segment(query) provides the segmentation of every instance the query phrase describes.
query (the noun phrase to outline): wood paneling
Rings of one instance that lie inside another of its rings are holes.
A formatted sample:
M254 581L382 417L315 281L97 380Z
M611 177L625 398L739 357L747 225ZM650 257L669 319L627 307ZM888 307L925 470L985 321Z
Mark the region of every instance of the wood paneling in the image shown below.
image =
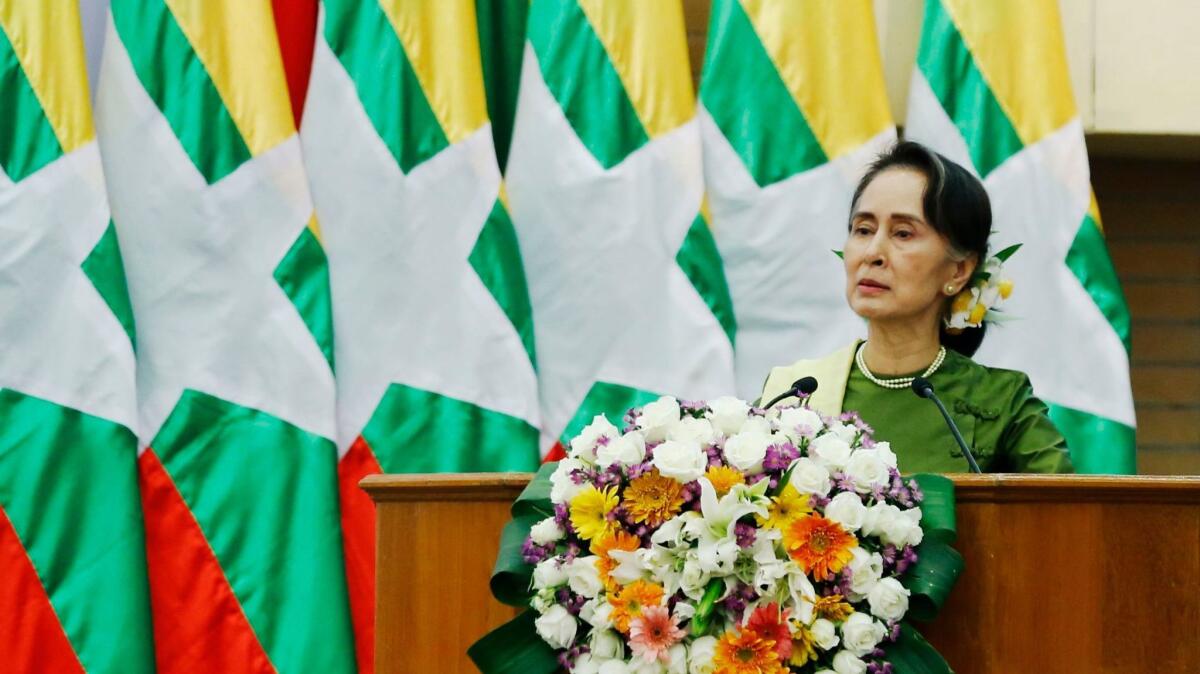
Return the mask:
M1128 478L988 475L954 477L957 486L958 548L966 560L966 569L939 618L923 630L959 674L1128 674L1200 671L1196 627L1200 614L1200 478ZM464 651L473 641L515 613L491 599L487 582L508 508L529 475L373 476L361 483L378 503L378 607L376 670L379 674L475 672Z

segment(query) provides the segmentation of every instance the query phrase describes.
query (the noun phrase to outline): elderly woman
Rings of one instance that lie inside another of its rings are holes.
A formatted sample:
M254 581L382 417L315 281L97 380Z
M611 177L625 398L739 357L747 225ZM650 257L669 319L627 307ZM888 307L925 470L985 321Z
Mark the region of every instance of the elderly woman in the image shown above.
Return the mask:
M852 310L867 321L868 338L824 357L772 369L760 398L766 401L786 391L799 377L814 376L820 384L809 405L826 415L854 409L875 431L876 437L889 441L904 472L966 472L968 464L934 404L915 395L910 388L914 377L923 376L931 382L984 471L1057 473L1073 471L1064 439L1047 415L1047 407L1034 396L1028 377L1021 372L983 366L970 359L984 338L985 326L980 319L986 308L970 293L974 271L986 260L992 219L988 197L980 182L962 167L916 143L904 141L877 159L857 186L852 202L849 231L843 254L847 299ZM976 309L963 319L962 305Z

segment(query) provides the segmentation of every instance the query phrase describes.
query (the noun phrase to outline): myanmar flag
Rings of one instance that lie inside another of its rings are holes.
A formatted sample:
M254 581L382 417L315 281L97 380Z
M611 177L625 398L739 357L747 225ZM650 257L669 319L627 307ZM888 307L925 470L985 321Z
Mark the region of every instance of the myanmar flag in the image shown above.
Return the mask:
M110 215L91 113L78 5L72 0L0 3L0 336L0 573L0 667L7 671L123 673L153 672L154 666L142 516L137 490L136 451L137 403L135 393L133 322L118 242Z
M700 88L700 126L704 142L704 164L716 238L725 263L738 324L736 359L739 396L755 399L770 368L804 357L817 357L841 347L864 332L863 323L845 304L843 263L832 251L841 249L847 236L850 201L865 165L896 139L887 99L870 0L799 2L792 0L714 0Z
M682 8L677 0L534 0L531 6L516 121L506 174L513 213L529 279L538 348L544 448L573 435L600 412L618 424L625 409L663 394L698 400L728 394L733 390L733 346L736 324L722 265L707 218L702 214L703 184L700 137L689 69Z
M103 160L137 322L140 470L158 671L163 672L351 672L356 666L342 555L336 478L334 365L328 271L304 171L269 0L112 0L96 105Z
M1016 243L1025 244L1006 266L1017 287L1003 309L1013 319L991 329L976 358L984 363L1028 372L1037 394L1049 403L1051 416L1067 440L1077 471L1089 473L1135 473L1134 416L1129 370L1130 316L1104 241L1098 209L1093 195L1082 125L1072 97L1058 6L1055 0L972 2L968 0L927 0L916 69L911 86L906 136L928 144L981 176L991 198L994 218L992 245L995 251Z
M326 0L322 4L303 125L304 155L330 259L337 335L339 439L346 552L362 668L370 667L374 590L374 508L356 483L368 473L523 471L537 468L539 422L533 317L516 235L506 208L487 110L474 3L470 0L395 3L372 0Z

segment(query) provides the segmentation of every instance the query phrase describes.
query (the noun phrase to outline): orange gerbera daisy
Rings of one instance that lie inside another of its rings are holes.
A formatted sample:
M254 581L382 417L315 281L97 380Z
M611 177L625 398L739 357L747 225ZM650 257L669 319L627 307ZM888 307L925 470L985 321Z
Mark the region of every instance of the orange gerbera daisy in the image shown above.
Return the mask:
M598 557L597 567L601 579L610 593L616 591L619 586L611 577L611 573L620 563L609 556L609 552L614 550L633 551L640 548L640 538L623 530L619 530L614 533L592 541L590 548L592 554Z
M787 670L779 660L774 640L763 638L754 631L748 630L737 633L731 630L722 635L715 648L714 657L714 674L786 674Z
M610 618L617 630L628 635L632 620L640 615L643 607L662 605L665 593L663 587L647 581L639 580L621 588L616 594L609 597L609 601L612 607Z
M713 486L717 496L720 497L726 494L736 485L745 483L744 475L740 471L728 466L715 466L709 468L706 472L705 476Z
M784 545L790 557L799 564L802 569L820 581L842 570L852 559L852 549L857 546L857 539L838 524L819 515L814 514L793 521L784 530Z
M843 621L851 615L854 611L853 607L840 595L835 594L828 596L818 598L814 603L814 613L819 618L823 618L832 622L839 623Z
M656 468L632 480L624 493L622 503L633 522L643 523L653 529L680 512L684 501L684 485L674 479L662 476Z

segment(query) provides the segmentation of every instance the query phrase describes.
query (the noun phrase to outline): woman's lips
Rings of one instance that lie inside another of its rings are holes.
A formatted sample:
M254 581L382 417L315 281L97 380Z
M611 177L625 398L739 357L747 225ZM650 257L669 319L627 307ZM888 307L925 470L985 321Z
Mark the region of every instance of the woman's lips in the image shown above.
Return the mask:
M864 280L859 282L857 287L861 293L870 295L879 294L889 289L889 287L877 282L866 280Z

